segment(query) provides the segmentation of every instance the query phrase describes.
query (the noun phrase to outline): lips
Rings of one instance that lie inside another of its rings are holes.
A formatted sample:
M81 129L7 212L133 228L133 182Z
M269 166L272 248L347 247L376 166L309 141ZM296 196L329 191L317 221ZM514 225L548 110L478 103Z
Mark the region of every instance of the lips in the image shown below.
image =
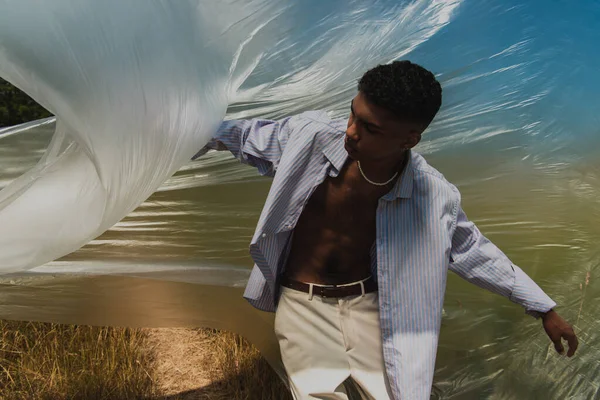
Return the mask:
M350 142L348 138L346 138L345 141L345 146L347 150L352 150L350 151L356 152L357 150Z

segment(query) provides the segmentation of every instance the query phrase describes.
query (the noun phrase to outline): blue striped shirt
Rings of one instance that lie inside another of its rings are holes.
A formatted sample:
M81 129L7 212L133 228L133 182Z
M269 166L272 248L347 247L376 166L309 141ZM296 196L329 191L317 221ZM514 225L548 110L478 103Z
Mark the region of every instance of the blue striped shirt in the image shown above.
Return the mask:
M376 218L376 239L371 252L371 269L378 282L382 341L386 371L395 399L430 399L448 268L470 282L503 296L524 307L527 313L536 316L553 308L556 304L518 267L514 264L470 222L462 209L460 192L417 153L412 151L405 169L392 190L379 200ZM243 163L256 167L261 175L274 177L273 182L250 246L250 253L255 263L244 296L255 308L272 312L277 308L277 279L284 268L291 235L305 204L317 186L329 176L336 177L349 157L344 147L346 120L332 120L324 112L312 111L276 121L258 119L225 121L213 139L197 156L211 149L228 150Z

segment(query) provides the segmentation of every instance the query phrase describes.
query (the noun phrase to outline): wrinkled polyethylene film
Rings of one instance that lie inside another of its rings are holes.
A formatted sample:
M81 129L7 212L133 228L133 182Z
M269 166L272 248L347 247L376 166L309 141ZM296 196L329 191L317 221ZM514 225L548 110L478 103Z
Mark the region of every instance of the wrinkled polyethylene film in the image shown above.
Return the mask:
M593 399L600 394L598 275L600 230L597 93L600 88L597 22L600 18L600 3L590 0L576 3L515 0L315 1L269 0L185 1L12 1L0 1L0 76L20 88L57 117L0 130L0 318L71 323L128 326L208 326L240 332L256 344L276 368L280 368L270 315L254 310L240 297L252 263L246 251L271 181L223 153L212 152L192 163L190 159L209 139L223 119L260 117L279 118L310 109L325 109L333 116L346 116L359 77L370 67L397 59L410 59L435 72L444 89L443 107L416 149L462 190L464 210L482 231L543 287L559 305L557 311L575 326L582 343L575 359L556 356L538 321L525 316L515 305L451 276L448 285L434 388L435 397L460 399L569 398Z

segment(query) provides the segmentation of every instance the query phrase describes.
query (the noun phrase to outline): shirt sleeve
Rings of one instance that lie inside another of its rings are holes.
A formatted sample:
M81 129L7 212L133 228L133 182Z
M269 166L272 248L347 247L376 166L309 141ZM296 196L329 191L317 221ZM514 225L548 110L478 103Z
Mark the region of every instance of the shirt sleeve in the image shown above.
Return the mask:
M241 162L256 167L261 175L273 176L285 147L292 131L291 124L296 117L290 117L280 120L251 119L247 120L229 120L222 123L214 137L191 159L195 160L210 150L228 150Z
M453 236L452 243L451 257L449 268L464 279L478 286L503 296L525 308L526 313L537 318L554 308L556 304L528 275L517 266L513 264L505 254L482 234L474 223L469 220L460 206L458 209L456 229Z

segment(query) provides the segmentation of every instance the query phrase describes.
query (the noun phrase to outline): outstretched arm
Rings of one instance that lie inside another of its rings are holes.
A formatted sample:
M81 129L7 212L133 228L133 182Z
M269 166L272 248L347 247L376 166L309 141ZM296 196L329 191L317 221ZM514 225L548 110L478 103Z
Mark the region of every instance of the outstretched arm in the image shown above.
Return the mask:
M274 176L274 170L277 166L292 129L289 124L300 116L284 118L278 121L261 119L239 120L232 120L224 121L208 144L201 149L192 159L197 159L210 150L229 150L241 162L256 167L262 175Z
M568 340L569 345L568 356L573 356L578 345L577 338L571 326L552 309L557 305L529 276L517 266L512 263L504 253L484 236L473 222L469 221L463 210L459 206L455 232L453 238L450 265L450 269L469 282L503 296L524 307L527 313L537 318L542 318L544 329L554 344L557 351L562 354L564 350L560 339Z

